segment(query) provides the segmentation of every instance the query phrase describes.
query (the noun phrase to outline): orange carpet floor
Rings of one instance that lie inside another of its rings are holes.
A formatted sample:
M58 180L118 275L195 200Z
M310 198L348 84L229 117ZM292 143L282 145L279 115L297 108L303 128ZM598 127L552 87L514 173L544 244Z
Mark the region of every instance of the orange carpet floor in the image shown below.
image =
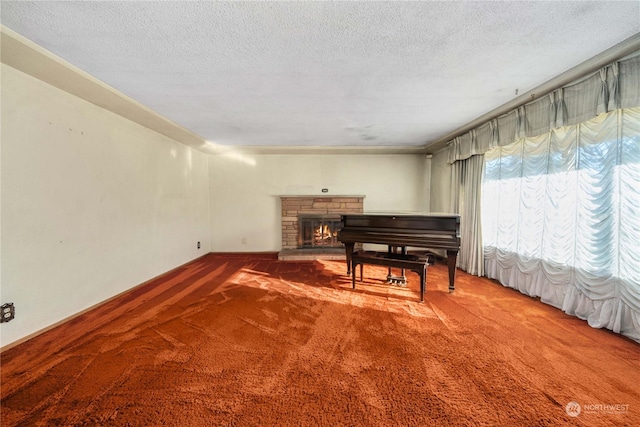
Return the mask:
M365 280L353 291L342 261L281 262L271 255L221 255L209 254L1 354L1 426L499 426L640 426L640 344L608 331L590 328L585 322L489 280L458 272L455 293L448 293L446 265L429 266L425 303L419 303L417 276L409 272L407 288L385 284L386 268L365 266Z

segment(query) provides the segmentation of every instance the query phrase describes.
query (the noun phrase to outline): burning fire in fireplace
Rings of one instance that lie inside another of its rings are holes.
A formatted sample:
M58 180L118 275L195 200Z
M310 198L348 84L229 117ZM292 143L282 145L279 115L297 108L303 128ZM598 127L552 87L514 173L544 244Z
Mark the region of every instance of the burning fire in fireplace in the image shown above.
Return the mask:
M314 231L314 240L317 245L323 245L325 241L337 237L337 231L331 230L328 224L322 224Z
M334 247L342 247L342 245L337 239L337 234L341 227L340 218L333 216L329 217L312 215L301 215L299 218L299 248Z

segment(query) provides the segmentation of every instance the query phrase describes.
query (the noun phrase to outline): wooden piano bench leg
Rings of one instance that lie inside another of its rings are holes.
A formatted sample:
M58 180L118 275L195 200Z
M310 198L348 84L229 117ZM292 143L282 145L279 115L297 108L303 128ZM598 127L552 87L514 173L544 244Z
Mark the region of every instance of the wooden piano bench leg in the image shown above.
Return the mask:
M352 284L352 289L356 290L356 267L357 265L354 261L351 266ZM361 267L362 269L362 264Z
M424 295L426 291L426 283L427 269L426 262L423 267L422 271L419 272L420 280L420 303L424 303Z

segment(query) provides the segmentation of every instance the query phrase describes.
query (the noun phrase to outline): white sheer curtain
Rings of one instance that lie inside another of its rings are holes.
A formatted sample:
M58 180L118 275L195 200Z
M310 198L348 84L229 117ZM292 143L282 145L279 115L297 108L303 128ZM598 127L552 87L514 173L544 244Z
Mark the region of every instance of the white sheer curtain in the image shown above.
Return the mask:
M538 296L545 302L588 321L591 326L608 328L640 342L640 107L604 113L581 124L554 129L540 136L524 138L485 153L485 167L482 191L482 208L486 275L531 296Z
M459 266L475 273L473 263L483 255L473 250L484 240L484 265L486 275L584 319L595 327L606 327L640 341L640 220L638 216L640 207L640 52L636 52L594 73L479 126L449 142L448 163L452 165L452 211L461 213L462 243ZM466 190L475 187L467 181L472 175L468 160L482 158L486 159L482 192ZM482 220L468 209L477 201L473 196L482 198Z

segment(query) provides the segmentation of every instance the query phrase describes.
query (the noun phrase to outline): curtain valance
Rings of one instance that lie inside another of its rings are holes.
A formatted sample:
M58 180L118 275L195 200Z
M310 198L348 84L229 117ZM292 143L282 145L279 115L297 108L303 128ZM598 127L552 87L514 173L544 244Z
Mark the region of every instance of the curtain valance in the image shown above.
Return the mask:
M615 62L580 80L557 90L490 121L448 142L448 163L466 159L475 155L483 154L494 147L507 145L520 138L538 136L558 127L574 125L591 119L602 113L621 108L632 108L640 106L640 54L630 58Z

